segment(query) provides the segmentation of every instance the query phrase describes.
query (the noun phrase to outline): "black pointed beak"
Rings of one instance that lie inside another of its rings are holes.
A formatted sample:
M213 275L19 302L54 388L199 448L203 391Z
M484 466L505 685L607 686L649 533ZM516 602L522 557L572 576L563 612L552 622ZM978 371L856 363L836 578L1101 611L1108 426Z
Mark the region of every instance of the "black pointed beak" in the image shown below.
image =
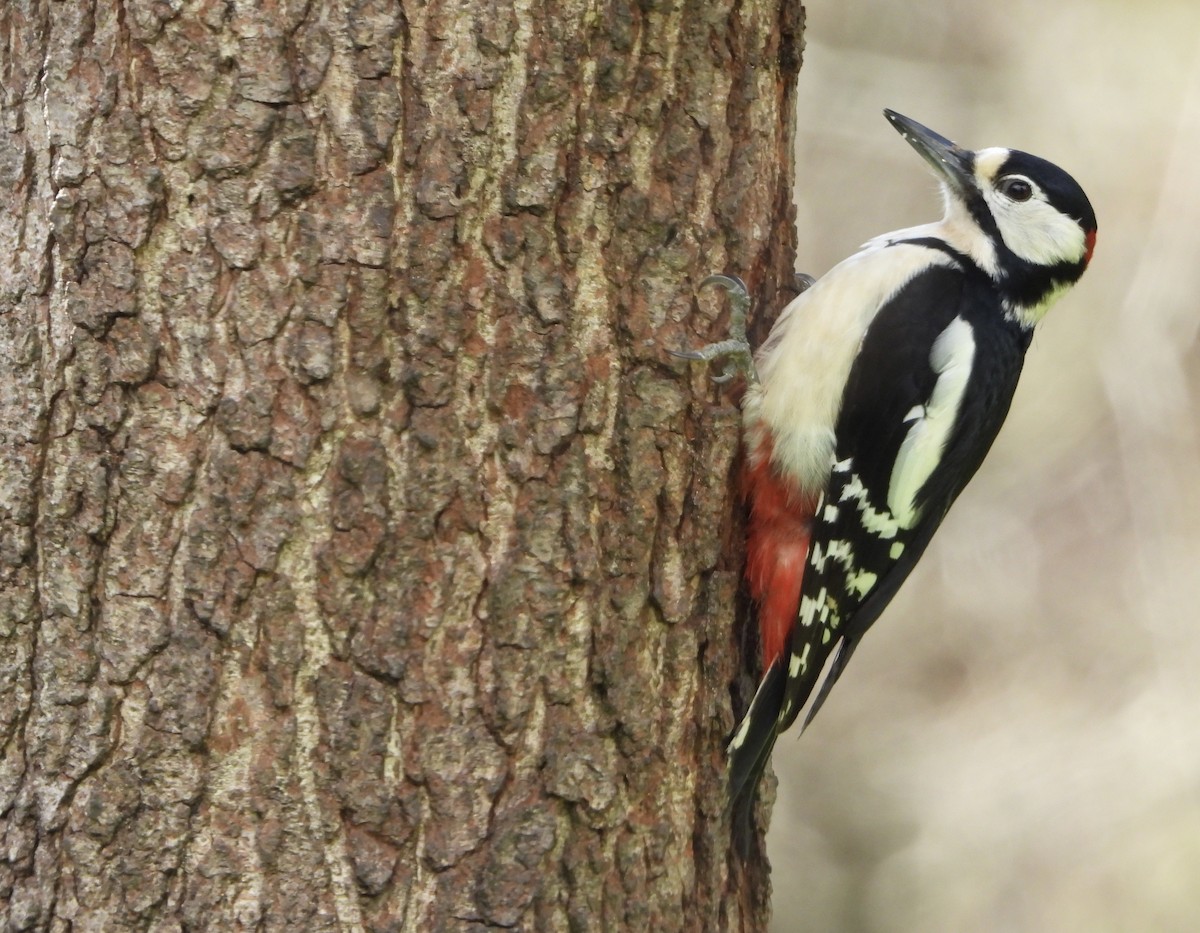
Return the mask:
M913 120L886 108L884 114L892 125L904 138L934 169L940 178L962 197L977 190L974 178L974 154Z

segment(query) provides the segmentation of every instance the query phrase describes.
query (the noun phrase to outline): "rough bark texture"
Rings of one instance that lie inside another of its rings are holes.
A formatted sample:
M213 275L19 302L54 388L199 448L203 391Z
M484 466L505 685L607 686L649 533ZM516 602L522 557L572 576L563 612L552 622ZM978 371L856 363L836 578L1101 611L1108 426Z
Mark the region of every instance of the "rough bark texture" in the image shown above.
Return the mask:
M5 930L464 930L738 930L765 923L765 864L730 856L720 750L741 661L732 622L738 548L728 545L736 416L698 373L667 362L662 350L715 335L716 297L697 304L692 288L704 273L729 269L766 288L790 276L793 91L803 17L796 2L541 3L530 0L285 0L259 4L218 0L9 0L0 6L0 811L0 922Z

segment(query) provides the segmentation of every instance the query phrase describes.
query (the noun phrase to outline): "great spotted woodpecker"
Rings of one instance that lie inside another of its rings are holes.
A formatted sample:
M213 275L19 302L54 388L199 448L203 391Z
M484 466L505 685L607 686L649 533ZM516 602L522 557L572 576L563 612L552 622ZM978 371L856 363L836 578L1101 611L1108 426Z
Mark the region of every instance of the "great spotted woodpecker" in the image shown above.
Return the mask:
M945 211L942 221L879 236L825 274L783 309L767 339L753 356L743 334L749 298L739 279L711 276L734 296L734 333L731 339L679 356L707 360L726 357L745 372L748 384L743 399L743 492L748 506L746 583L758 617L763 673L756 695L729 742L730 793L748 805L776 739L808 704L805 726L816 714L859 643L918 561L950 506L977 470L1006 418L1033 330L1055 299L1080 278L1092 256L1098 225L1082 188L1062 169L1034 155L999 147L970 152L901 114L885 110L887 119L932 167L942 183Z

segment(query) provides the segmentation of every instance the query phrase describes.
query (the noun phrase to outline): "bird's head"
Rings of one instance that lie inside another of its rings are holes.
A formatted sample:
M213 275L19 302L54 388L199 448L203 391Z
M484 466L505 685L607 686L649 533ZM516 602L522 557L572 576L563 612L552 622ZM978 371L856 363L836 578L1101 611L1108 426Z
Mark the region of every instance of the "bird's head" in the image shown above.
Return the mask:
M1095 212L1080 185L1065 171L1046 160L1018 150L998 148L970 151L895 111L884 110L889 121L937 173L945 191L946 215L944 222L956 246L997 282L1004 294L1007 311L1028 326L1038 322L1053 300L1081 276L1093 256L1097 227Z

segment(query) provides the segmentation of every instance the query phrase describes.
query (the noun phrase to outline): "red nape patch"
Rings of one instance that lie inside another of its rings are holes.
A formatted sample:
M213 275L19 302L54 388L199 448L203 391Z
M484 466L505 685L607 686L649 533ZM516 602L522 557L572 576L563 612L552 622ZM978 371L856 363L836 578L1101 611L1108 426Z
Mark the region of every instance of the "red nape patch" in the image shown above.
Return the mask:
M1096 230L1091 230L1086 232L1085 243L1085 255L1084 260L1085 266L1090 263L1094 250L1096 242Z
M769 440L761 444L755 456L747 459L742 475L743 495L749 506L746 576L750 592L757 606L764 672L787 649L790 636L797 619L803 575L806 564L817 498L817 494L806 494L772 467L770 459L771 446Z

